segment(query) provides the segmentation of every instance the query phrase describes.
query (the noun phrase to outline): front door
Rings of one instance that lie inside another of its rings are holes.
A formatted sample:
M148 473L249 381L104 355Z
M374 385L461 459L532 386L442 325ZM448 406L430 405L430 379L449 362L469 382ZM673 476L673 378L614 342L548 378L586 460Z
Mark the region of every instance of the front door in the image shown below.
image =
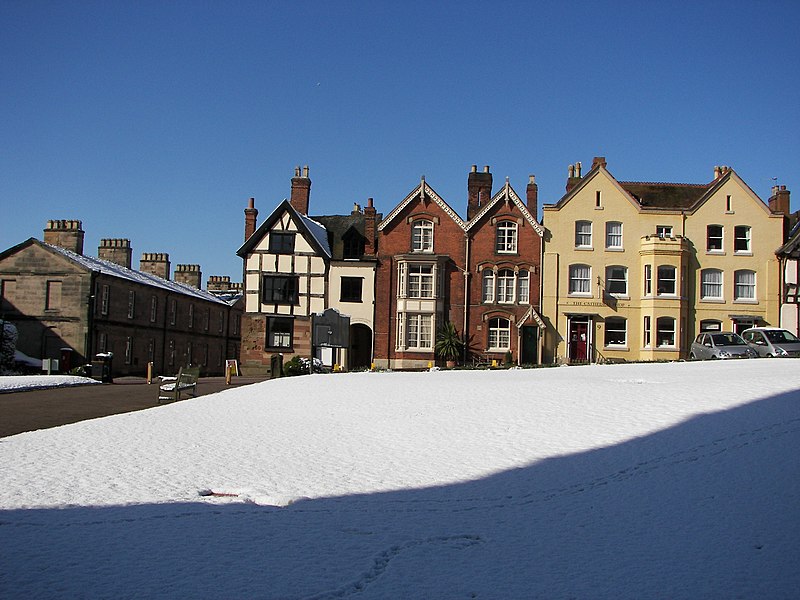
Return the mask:
M538 336L538 327L530 326L523 326L521 329L521 339L522 345L520 353L520 364L537 364Z
M588 362L589 334L589 322L588 317L574 317L570 319L569 332L569 355L568 357L570 362Z

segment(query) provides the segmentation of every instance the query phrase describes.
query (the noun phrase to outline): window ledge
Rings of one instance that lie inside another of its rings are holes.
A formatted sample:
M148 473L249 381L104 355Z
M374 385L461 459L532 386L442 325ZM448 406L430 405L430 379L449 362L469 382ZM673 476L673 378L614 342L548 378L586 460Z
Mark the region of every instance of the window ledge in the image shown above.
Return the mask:
M756 299L734 299L733 303L736 304L743 304L758 305L759 301Z
M710 250L706 249L706 255L708 255L725 256L727 253L723 250Z
M590 293L570 293L569 292L568 297L577 298L586 298L590 299L594 296Z
M701 303L718 304L725 304L726 302L724 298L702 298L698 301Z
M624 346L610 345L608 346L604 346L603 349L607 351L616 351L629 352L630 348L626 345Z
M746 256L751 257L753 256L753 252L751 251L735 251L733 256Z
M624 252L624 248L620 247L606 247L605 250L609 252Z
M595 249L591 246L576 246L574 249L577 251L592 251Z

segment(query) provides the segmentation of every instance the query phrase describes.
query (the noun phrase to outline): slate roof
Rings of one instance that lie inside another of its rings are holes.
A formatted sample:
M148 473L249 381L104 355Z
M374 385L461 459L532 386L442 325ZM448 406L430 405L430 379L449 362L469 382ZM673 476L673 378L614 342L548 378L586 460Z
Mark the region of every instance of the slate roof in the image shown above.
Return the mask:
M155 287L179 294L222 305L230 305L235 299L229 301L218 297L206 291L178 282L167 280L147 272L133 270L109 261L79 254L63 248L45 243L35 238L31 238L2 254L8 254L27 245L35 244L50 252L60 255L87 270L122 279L146 286Z
M715 182L704 184L669 183L655 182L625 182L619 181L619 185L636 199L640 205L646 208L665 209L689 209L697 203Z

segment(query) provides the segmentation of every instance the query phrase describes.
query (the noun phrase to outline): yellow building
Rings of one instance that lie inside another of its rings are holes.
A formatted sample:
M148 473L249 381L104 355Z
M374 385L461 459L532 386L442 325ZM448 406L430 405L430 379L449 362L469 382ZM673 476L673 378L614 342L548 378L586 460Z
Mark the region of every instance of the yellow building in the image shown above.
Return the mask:
M596 157L588 173L581 177L581 164L571 165L566 193L556 204L543 206L543 223L546 229L543 265L542 311L548 326L544 338L544 362L580 362L672 360L688 357L691 342L700 331L723 330L739 331L755 325L779 324L780 274L775 252L783 242L785 214L769 208L730 167L715 167L713 181L703 184L650 183L617 181L609 172L604 158Z

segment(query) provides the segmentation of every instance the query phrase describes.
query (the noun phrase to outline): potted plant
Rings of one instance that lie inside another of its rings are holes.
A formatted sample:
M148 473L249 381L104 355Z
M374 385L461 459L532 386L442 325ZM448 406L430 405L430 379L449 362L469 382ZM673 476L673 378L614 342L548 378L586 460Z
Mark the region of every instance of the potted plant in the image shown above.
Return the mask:
M436 341L434 349L436 354L439 358L444 359L448 368L454 367L457 361L462 355L464 347L464 343L458 333L454 325L448 321L441 326L437 332Z

